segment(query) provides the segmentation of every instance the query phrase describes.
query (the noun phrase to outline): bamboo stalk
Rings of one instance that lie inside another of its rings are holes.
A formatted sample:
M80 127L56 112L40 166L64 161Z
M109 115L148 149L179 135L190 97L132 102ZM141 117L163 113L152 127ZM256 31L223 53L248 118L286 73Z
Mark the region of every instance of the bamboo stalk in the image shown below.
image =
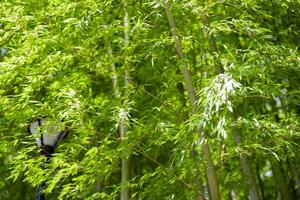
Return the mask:
M213 54L214 59L217 61L218 59L217 57L218 49L217 45L215 41L212 37L211 35L209 38L207 31L202 31L205 33L203 34L206 40L208 41L209 47ZM205 26L209 27L209 23L210 25L209 19L207 15L203 13L201 16L202 22ZM224 73L224 70L221 63L218 62L218 65L216 67L216 72L220 74L220 73Z
M128 200L129 198L129 191L127 186L126 185L129 179L129 170L130 172L129 164L130 164L128 159L122 159L122 161L121 166L122 164L121 171L121 200ZM120 93L118 83L118 79L116 71L114 62L113 61L113 55L112 50L110 44L107 44L108 48L109 60L112 72L113 72L112 78L114 93L115 97L118 98L120 97ZM122 118L119 123L118 125L119 129L120 138L123 139L125 138L128 131L128 130L125 119ZM126 75L126 70L125 73L125 86L129 85L128 84L127 76Z
M247 157L241 155L240 158L241 165L243 173L245 177L246 181L250 188L249 197L250 195L250 200L258 200L260 199L255 178L249 164ZM209 44L210 50L214 53L213 55L216 60L217 60L216 54L219 52L218 48L215 41L212 37L213 36L209 37L206 31L204 35ZM201 16L202 22L205 26L209 27L210 21L209 23L209 19L207 15L203 13ZM235 133L233 129L233 135L236 145L240 144L241 142L240 136L236 133ZM221 64L222 63L218 63L217 70L218 73L224 73L224 70Z
M246 181L246 182L250 188L250 190L249 194L250 200L259 200L260 198L258 192L256 183L255 178L250 167L248 160L245 156L241 155L240 158L240 159L242 170L244 174ZM239 135L235 133L233 133L235 143L238 145L241 143L241 139Z
M116 71L115 64L113 60L113 54L110 42L106 42L108 43L106 44L108 49L109 61L111 67L112 75L113 73L112 77L113 87L115 97L117 97L117 99L120 95L118 84L118 77Z
M122 159L121 184L121 195L120 199L123 200L128 200L129 198L129 189L127 185L130 175L130 163L129 159ZM124 24L125 31L124 31L125 51L125 81L124 79L125 90L128 90L129 80L130 79L128 67L128 59L126 54L129 43L129 25L127 5L127 1L125 0L124 7L125 7ZM127 126L124 118L122 118L119 126L120 134L121 139L124 139L126 136L128 131L128 127Z
M272 166L272 172L273 170L275 180L279 189L281 195L281 199L286 200L290 200L292 199L289 188L288 187L287 182L280 166L279 162L277 160L273 159Z
M199 139L202 140L202 144L201 148L205 158L206 163L206 174L210 191L211 196L213 200L217 200L221 199L219 188L219 185L216 173L215 167L210 155L210 150L208 145L207 140L200 126L197 130L198 131ZM184 54L182 50L182 45L179 36L178 37L175 21L170 8L170 3L167 1L165 1L165 8L168 20L175 46L178 56L182 59L184 58ZM190 72L185 64L183 64L182 69L182 73L184 77L185 85L189 98L192 109L193 114L194 114L198 113L198 109L196 105L195 91L192 82Z

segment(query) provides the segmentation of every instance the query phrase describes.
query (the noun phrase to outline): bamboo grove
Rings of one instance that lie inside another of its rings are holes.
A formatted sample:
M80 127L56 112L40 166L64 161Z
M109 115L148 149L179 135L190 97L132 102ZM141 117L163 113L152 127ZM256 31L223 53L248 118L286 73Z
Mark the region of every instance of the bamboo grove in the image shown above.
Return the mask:
M300 2L296 0L172 0L101 0L38 0L1 0L0 6L0 199L34 199L35 189L42 181L47 184L43 191L48 199L155 199L209 199L292 200L300 198L300 55ZM32 119L45 116L69 128L69 136L56 149L54 155L44 168L40 167L44 160L35 144L33 137L27 134L27 127Z

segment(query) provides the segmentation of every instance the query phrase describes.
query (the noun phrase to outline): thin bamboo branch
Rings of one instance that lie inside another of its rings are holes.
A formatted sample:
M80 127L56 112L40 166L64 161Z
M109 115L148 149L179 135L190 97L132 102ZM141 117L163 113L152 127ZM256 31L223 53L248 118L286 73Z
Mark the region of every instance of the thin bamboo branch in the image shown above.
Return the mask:
M143 86L141 86L137 83L132 80L130 80L130 84L134 85L135 87L151 97L163 105L166 109L175 114L178 118L178 119L183 120L187 119L186 118L184 115L177 111L168 104L161 99L145 89ZM126 78L124 75L123 77L126 79Z
M154 163L156 164L164 170L167 174L168 175L175 177L175 178L188 188L191 189L193 189L193 187L187 182L173 173L167 168L150 156L135 148L136 152L140 153L142 155L150 160ZM199 200L206 200L205 196L201 193L198 190L197 192L199 196Z

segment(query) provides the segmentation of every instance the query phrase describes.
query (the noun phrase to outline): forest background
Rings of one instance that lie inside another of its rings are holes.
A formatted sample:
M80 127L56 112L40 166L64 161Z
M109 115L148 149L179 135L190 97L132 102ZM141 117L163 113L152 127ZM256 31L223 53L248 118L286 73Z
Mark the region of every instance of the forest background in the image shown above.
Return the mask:
M230 199L279 199L290 200L300 199L300 126L300 58L299 54L300 34L300 0L186 0L174 1L152 0L101 0L1 0L0 7L0 199L34 199L36 186L45 181L46 186L43 190L48 199ZM34 119L45 115L49 119L69 128L69 136L59 144L51 160L45 164L44 169L40 167L46 158L41 156L32 136L27 133L28 124Z

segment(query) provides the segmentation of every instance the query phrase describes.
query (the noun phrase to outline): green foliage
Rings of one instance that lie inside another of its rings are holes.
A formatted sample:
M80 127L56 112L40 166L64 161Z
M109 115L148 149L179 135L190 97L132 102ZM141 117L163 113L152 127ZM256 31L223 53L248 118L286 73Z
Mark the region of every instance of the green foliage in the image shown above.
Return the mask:
M102 1L90 0L71 1L51 0L1 0L0 6L0 199L33 199L35 194L34 188L42 182L47 182L44 191L49 199L118 199L121 187L121 159L129 159L131 164L131 176L127 185L130 189L131 199L194 199L204 194L208 199L204 160L196 130L200 126L206 135L217 171L223 199L230 199L234 192L238 199L247 199L249 188L241 167L240 156L247 157L260 189L261 198L278 200L281 192L276 185L279 176L274 169L275 163L279 164L284 180L278 180L287 184L294 199L300 197L299 157L300 59L299 49L300 25L300 3L296 0L265 1L261 0L234 0L212 1L185 0L172 2L172 10L185 55L184 59L178 60L164 8L164 1L151 0L143 1L128 1L129 28L129 45L125 46L123 18L125 14L123 1L106 0ZM52 158L41 167L45 160L39 153L32 136L27 135L27 126L31 120L42 116L55 120L63 120L62 126L67 126L70 131L68 138L59 144ZM183 64L189 68L197 94L198 114L192 114L191 107L180 70ZM118 125L124 118L128 127L127 136L121 140L118 133ZM114 96L113 77L118 79L120 98ZM125 67L130 71L130 85L125 87ZM234 129L242 139L238 145L234 139Z

